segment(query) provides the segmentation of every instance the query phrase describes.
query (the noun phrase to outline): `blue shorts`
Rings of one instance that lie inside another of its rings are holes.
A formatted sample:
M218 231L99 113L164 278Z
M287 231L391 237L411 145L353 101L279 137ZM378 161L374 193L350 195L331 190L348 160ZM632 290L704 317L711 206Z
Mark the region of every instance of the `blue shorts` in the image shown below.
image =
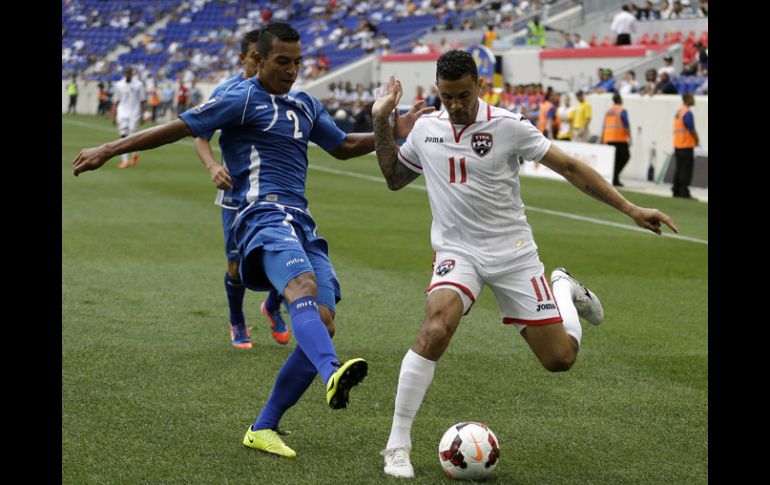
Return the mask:
M302 273L311 272L315 274L318 290L317 302L336 312L336 304L341 298L341 292L334 268L328 256L328 245L325 239L316 235L317 227L310 214L306 211L274 203L264 202L251 205L241 211L233 224L234 234L241 257L240 272L242 281L247 288L256 291L264 291L275 287L282 295L287 284Z
M236 261L240 259L240 255L237 246L233 226L233 222L237 214L237 210L222 207L222 224L224 236L225 251L228 262Z

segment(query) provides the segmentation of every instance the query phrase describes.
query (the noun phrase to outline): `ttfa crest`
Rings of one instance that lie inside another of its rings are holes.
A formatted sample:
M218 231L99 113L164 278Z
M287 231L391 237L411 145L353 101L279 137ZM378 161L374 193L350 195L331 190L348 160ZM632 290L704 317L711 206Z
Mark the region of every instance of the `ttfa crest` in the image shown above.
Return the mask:
M482 157L488 153L492 149L493 138L491 134L487 133L477 133L472 136L471 141L471 147L476 154Z

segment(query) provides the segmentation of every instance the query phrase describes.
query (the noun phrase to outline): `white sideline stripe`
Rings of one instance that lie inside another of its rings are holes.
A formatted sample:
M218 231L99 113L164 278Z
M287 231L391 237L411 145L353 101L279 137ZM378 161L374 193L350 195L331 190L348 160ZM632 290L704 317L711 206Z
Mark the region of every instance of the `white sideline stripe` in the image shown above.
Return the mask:
M650 231L639 227L578 215L570 213L539 208L527 205L525 210L563 217L584 222L588 222L603 225L650 234ZM382 177L378 177L335 169L327 167L309 164L309 168L318 171L381 183L386 183ZM115 132L115 130L104 126L65 119L61 122L69 124L106 131ZM662 235L664 237L708 245L708 240L704 240L681 235L664 232ZM410 184L405 187L417 190L428 191L424 185ZM176 142L194 147L194 143L181 140ZM213 150L220 151L219 146L211 146ZM667 227L662 230L668 230Z

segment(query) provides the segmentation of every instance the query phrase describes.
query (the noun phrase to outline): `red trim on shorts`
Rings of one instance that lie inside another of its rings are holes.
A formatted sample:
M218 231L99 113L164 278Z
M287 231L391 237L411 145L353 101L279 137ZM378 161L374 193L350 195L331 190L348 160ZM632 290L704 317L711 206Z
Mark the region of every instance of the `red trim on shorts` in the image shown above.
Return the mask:
M448 285L454 286L460 289L471 299L472 303L476 301L471 291L466 287L457 283L449 281L441 281L443 282L438 282L430 286L426 289L426 293L430 291L437 286Z
M515 323L534 326L546 325L551 324L560 323L564 322L561 316L558 317L556 317L540 320L529 320L507 317L503 317L502 322L505 324L511 324Z

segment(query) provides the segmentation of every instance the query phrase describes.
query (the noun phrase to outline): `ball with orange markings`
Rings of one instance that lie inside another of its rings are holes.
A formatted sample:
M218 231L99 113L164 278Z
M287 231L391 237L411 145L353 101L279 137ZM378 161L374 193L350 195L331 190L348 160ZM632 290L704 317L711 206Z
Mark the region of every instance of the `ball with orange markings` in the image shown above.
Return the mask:
M443 435L439 444L439 460L445 474L450 478L462 480L478 480L487 476L498 464L500 451L497 437L487 425L479 422L461 422L450 427Z

